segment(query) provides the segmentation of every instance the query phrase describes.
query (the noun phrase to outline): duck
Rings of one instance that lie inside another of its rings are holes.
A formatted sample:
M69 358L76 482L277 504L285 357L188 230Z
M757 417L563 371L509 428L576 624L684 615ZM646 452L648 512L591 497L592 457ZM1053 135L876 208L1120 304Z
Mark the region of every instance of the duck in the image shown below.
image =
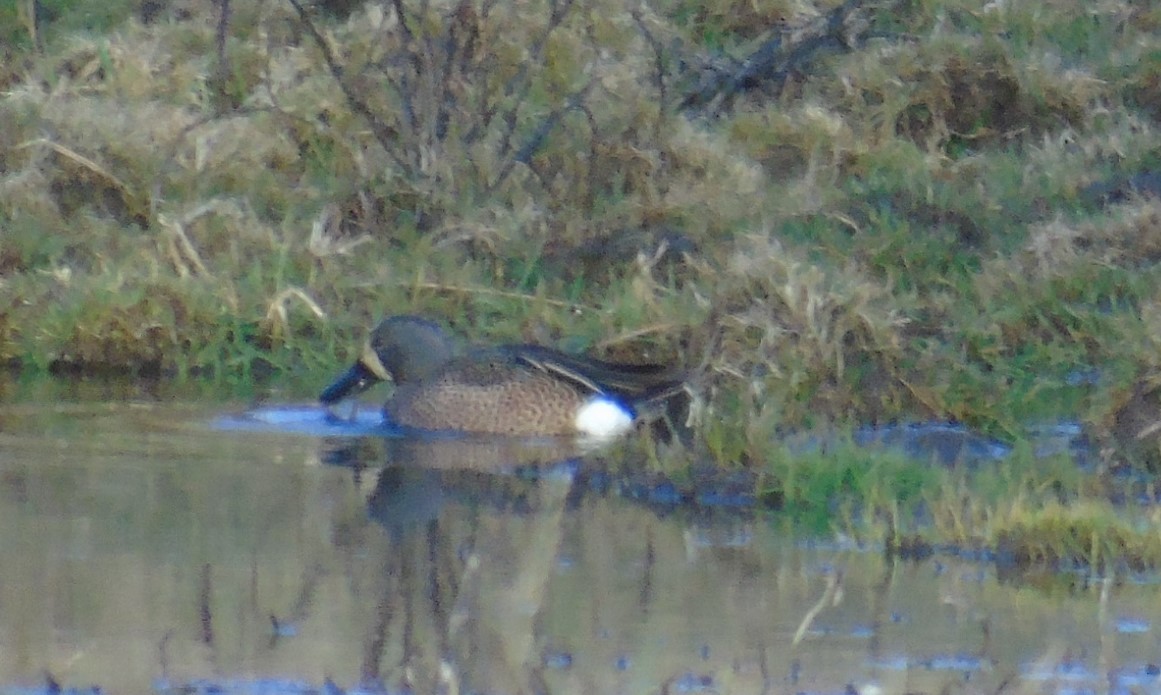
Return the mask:
M685 392L685 381L669 367L656 364L627 364L574 355L536 344L513 344L473 347L457 355L452 340L440 325L420 316L400 315L387 317L373 328L355 364L320 393L319 401L328 409L382 381L394 382L394 392L384 406L385 420L406 429L527 437L575 436L604 440L618 437L632 430L639 421L657 416L669 401Z

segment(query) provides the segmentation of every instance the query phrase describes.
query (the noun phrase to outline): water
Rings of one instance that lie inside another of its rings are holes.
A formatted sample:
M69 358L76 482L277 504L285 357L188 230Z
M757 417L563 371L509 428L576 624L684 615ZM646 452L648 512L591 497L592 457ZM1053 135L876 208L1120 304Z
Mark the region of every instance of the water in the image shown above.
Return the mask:
M383 692L729 693L954 692L1161 692L1158 585L1149 581L1086 582L1083 577L1002 578L988 565L938 558L922 562L896 562L825 539L800 538L776 519L738 510L661 510L572 481L594 458L545 443L412 442L381 436L373 410L342 426L327 422L311 405L251 409L153 400L157 395L116 389L97 393L20 395L0 405L0 691L37 693L99 687L105 692L341 692L354 688Z

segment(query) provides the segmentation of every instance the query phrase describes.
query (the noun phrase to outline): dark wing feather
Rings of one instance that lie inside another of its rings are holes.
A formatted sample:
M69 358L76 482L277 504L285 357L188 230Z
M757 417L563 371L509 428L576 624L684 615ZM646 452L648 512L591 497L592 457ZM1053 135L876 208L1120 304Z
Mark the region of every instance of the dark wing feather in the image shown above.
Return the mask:
M511 348L513 358L531 367L551 373L574 383L594 393L613 395L635 401L664 399L684 390L684 381L663 365L651 364L622 364L575 356L535 345L524 345Z

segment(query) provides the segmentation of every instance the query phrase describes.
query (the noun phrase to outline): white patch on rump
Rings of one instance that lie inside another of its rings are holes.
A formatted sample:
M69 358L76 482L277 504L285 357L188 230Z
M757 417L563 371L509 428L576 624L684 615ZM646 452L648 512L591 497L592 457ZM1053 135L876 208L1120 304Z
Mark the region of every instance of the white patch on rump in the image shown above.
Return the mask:
M598 396L587 401L578 411L575 420L575 427L580 434L598 438L610 438L619 436L626 433L632 428L634 417L632 411L616 401L603 396Z

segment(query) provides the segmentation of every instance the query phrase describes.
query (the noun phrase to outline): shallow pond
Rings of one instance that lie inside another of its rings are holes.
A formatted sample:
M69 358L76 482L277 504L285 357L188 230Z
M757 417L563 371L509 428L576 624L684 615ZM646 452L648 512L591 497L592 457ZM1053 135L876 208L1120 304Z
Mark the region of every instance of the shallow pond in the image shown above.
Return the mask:
M1147 581L1091 582L1063 576L1036 583L999 578L993 566L942 557L920 562L887 560L880 552L845 549L831 539L798 538L776 519L743 511L648 507L576 479L585 459L547 444L412 442L379 436L372 415L333 430L312 406L261 409L256 420L227 405L191 405L129 388L74 392L9 389L0 408L0 692L256 692L707 693L1161 692L1161 586Z

